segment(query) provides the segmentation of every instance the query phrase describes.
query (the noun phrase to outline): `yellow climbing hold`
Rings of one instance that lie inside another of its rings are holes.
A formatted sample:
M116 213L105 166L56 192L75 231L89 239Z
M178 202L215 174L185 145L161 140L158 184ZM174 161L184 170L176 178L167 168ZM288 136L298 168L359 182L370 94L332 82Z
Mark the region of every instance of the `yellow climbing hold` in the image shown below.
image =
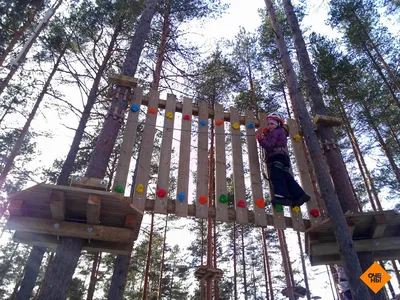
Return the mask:
M136 193L137 192L141 194L144 192L144 188L143 184L138 184L136 189Z
M300 212L300 207L298 206L294 206L292 209L293 212L297 214L298 213Z
M297 134L293 136L294 141L299 142L300 142L301 138L302 137L298 134Z
M171 112L167 112L166 117L170 119L174 118L173 117L173 114Z
M240 126L239 123L236 122L232 124L232 128L236 130L238 130Z

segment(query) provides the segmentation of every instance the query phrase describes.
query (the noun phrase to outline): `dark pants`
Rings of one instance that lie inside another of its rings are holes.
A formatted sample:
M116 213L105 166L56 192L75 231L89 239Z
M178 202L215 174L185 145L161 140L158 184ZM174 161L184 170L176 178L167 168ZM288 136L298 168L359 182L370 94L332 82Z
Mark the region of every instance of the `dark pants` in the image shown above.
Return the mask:
M288 156L279 154L273 156L269 158L268 163L270 167L270 179L273 186L274 192L275 195L294 200L297 199L305 193L304 191L289 172L290 164L290 160ZM277 165L276 162L280 162Z

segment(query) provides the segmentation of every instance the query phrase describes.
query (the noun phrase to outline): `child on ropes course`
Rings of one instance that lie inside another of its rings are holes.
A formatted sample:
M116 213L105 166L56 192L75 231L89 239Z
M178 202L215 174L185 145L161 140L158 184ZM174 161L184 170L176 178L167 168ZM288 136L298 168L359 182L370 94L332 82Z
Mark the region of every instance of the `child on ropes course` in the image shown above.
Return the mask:
M266 155L266 160L270 172L269 179L272 184L274 192L273 198L271 201L273 205L279 204L286 206L300 206L310 200L310 196L306 194L300 186L294 179L289 171L290 165L290 159L287 150L286 151L288 133L283 126L284 124L283 118L278 113L272 113L267 118L267 131L265 132L263 138L263 130L260 126L256 133L256 137L260 145L265 149Z

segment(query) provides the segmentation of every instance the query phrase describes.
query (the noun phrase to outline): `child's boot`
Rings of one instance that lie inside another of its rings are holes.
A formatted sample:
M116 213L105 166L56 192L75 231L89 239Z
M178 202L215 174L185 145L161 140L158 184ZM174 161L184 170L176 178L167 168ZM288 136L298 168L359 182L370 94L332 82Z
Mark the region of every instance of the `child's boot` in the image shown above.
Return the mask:
M293 206L299 206L299 207L310 200L311 198L310 196L305 193L303 194L299 197L293 201Z

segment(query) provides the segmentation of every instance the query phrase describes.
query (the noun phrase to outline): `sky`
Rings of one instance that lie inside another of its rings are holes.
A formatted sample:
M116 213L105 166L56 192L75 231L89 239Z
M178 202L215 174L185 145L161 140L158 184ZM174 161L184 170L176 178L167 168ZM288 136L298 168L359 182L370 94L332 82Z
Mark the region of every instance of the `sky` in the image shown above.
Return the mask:
M260 0L249 0L245 1L235 0L223 0L223 2L231 4L228 10L221 18L207 22L204 26L195 26L199 24L194 22L190 29L193 33L193 42L208 47L211 51L215 46L216 42L222 38L229 39L233 39L238 32L240 27L244 28L248 31L253 31L259 26L261 21L259 15L258 10L265 7L264 1ZM67 123L71 127L78 122L77 118L73 117L67 120L56 114L46 115L40 114L33 124L35 128L45 127L52 128L54 133L51 138L44 137L40 138L38 142L41 147L41 154L35 162L35 164L50 166L55 159L66 156L70 142L73 136L73 132L59 123ZM302 24L304 27L321 34L327 35L332 38L339 36L337 32L325 24L327 16L327 1L313 0L308 0L308 14L304 19ZM330 289L325 287L325 284L328 280L325 270L325 266L312 269L321 273L318 279L309 281L314 295L320 296L325 300L333 299ZM191 241L190 233L181 222L183 227L178 230L171 231L168 235L168 241L170 245L179 244L181 248L186 248ZM299 257L299 250L296 244L296 240L292 240L288 243L293 247L290 251L291 258ZM65 93L70 97L75 97L79 100L79 94L66 89ZM150 219L144 218L144 224L148 224ZM60 149L56 152L52 149ZM182 240L182 236L188 237ZM296 235L290 234L293 238ZM59 146L64 144L64 148Z

